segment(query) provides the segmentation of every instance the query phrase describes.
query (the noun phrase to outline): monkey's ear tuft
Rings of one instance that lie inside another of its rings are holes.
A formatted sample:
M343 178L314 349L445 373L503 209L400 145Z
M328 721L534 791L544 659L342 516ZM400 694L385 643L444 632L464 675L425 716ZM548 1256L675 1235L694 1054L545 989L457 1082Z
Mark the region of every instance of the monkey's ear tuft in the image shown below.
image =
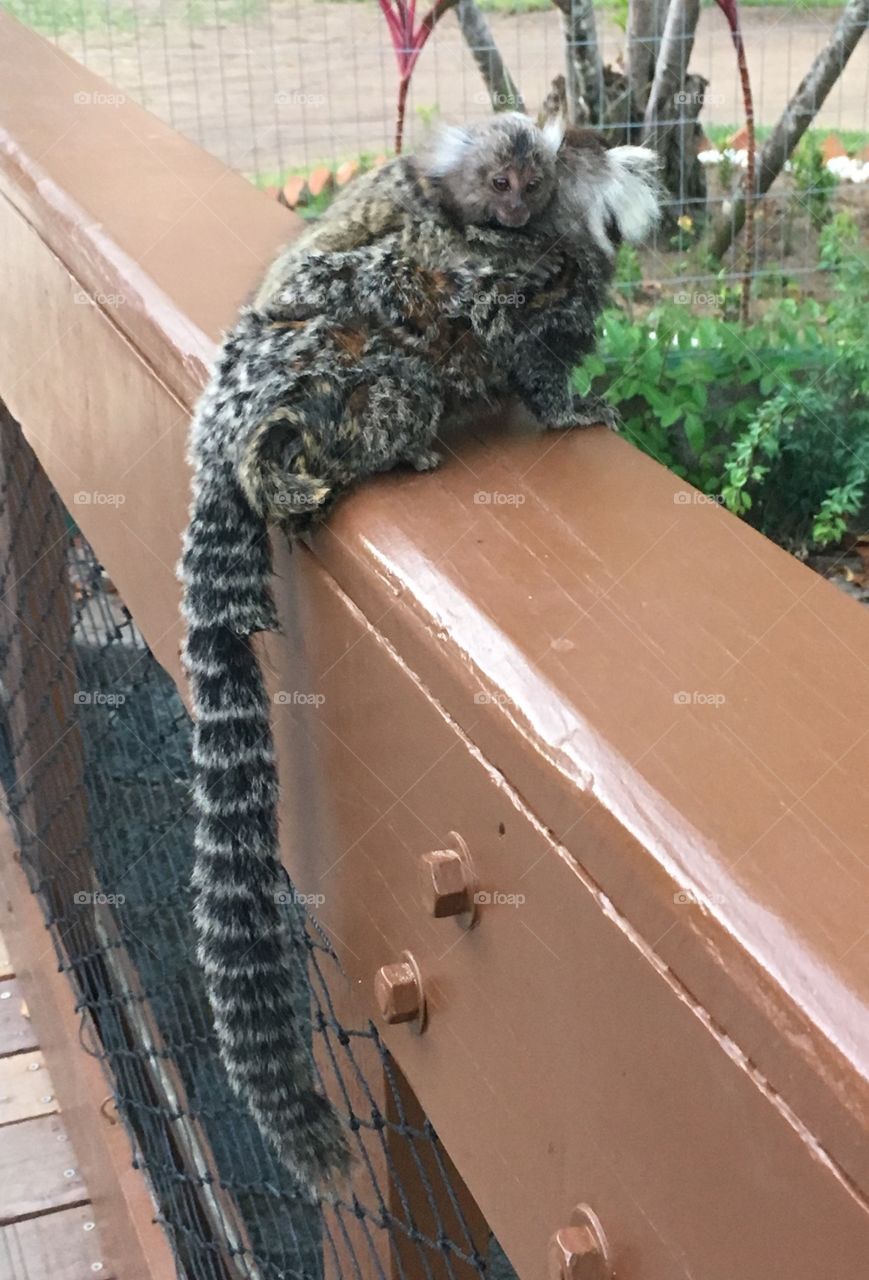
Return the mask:
M604 189L604 198L611 214L615 219L621 236L631 244L641 243L660 221L663 191L659 176L661 164L658 155L649 148L637 146L617 146L607 151L608 171Z
M544 143L553 155L557 154L564 143L565 135L565 122L562 116L552 116L545 121L541 128Z
M443 177L460 167L472 142L471 132L463 126L442 125L438 130L431 144L422 158L423 171L431 178Z

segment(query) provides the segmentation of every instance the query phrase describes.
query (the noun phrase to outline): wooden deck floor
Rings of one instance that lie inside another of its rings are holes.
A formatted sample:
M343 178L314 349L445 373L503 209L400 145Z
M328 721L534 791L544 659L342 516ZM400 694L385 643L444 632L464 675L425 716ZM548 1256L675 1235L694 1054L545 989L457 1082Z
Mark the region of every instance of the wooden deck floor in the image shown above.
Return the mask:
M55 1098L52 1083L33 1034L21 988L15 978L3 940L0 935L0 1279L9 1280L110 1280L110 1272L102 1261L99 1234L87 1192Z

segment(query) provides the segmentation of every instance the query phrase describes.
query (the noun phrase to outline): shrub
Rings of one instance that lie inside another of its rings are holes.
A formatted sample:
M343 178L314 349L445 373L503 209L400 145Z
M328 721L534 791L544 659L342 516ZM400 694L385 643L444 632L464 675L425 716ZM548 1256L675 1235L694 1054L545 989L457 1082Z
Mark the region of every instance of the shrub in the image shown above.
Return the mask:
M600 393L621 411L626 437L708 495L719 495L727 507L782 544L798 551L839 541L863 507L869 481L869 262L861 250L856 226L848 214L838 214L821 232L822 265L836 275L831 301L823 305L810 298L782 298L772 303L762 318L744 329L728 319L733 299L723 285L719 295L702 295L708 314L698 314L683 302L662 303L638 321L616 306L602 316L599 349L575 374L576 389Z

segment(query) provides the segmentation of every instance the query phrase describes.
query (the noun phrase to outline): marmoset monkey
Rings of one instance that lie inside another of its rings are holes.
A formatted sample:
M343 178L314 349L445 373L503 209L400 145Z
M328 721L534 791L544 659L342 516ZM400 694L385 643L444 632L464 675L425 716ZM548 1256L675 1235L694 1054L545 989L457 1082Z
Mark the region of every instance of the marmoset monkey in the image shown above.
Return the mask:
M578 399L570 390L570 371L591 348L619 239L638 240L655 223L658 207L653 156L637 147L608 151L584 136L571 137L511 113L480 126L448 130L427 157L401 157L361 179L280 257L226 339L192 426L193 502L181 567L187 635L185 654L194 708L195 914L199 953L228 1077L289 1169L310 1189L322 1188L349 1167L348 1138L332 1105L317 1091L281 904L286 881L278 855L278 793L267 693L249 637L278 626L270 586L269 522L279 524L293 539L322 517L336 497L361 479L404 462L422 471L438 464L434 443L439 424L457 407L517 395L545 426L565 427L603 420L605 406Z

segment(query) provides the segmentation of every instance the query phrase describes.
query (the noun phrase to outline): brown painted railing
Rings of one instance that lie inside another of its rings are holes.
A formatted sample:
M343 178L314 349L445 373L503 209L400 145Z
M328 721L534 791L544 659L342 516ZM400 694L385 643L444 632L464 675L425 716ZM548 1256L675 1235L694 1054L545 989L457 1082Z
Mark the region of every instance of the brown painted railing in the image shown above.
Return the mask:
M341 1001L375 1019L374 972L409 949L422 969L429 1014L426 1032L384 1027L385 1040L522 1280L544 1275L548 1240L582 1201L600 1216L620 1279L865 1280L869 1243L869 915L864 746L869 720L869 618L825 582L619 439L602 431L540 436L498 420L452 442L448 462L433 476L384 476L345 502L308 552L275 547L284 632L264 645L273 688L322 694L314 714L276 714L286 862L303 891L325 895L320 914L353 981ZM0 19L0 394L67 504L81 488L125 496L123 506L83 505L79 519L159 660L179 683L176 563L187 503L186 425L216 339L295 219L133 104L99 102L109 88L6 17ZM467 842L483 898L473 930L427 915L417 891L421 856L447 844L455 831Z

